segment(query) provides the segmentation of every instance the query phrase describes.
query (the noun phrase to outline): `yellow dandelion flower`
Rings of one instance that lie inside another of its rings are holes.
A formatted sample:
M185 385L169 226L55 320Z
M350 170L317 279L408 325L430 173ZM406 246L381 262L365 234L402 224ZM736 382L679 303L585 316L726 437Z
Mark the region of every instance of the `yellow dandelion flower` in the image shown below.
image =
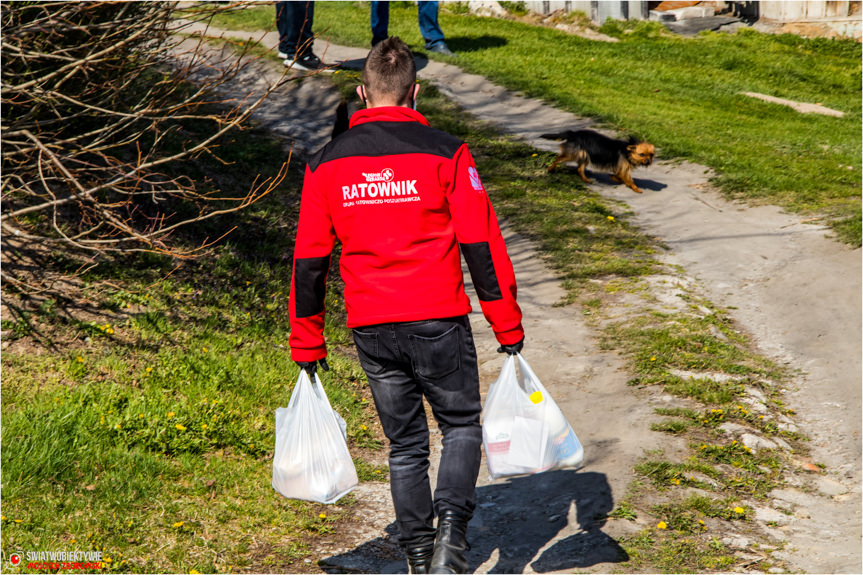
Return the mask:
M79 356L76 359L77 362L79 363L83 363L84 361L83 357Z
M110 335L114 333L114 330L111 328L107 328L106 330L106 334L107 333Z
M151 367L147 367L145 371L148 373L152 372L153 368Z
M23 520L19 519L15 519L14 521L15 523L19 523L19 524L23 522Z
M739 507L735 507L733 511L737 514L741 514L745 513L745 509L741 507L737 506Z
M5 515L0 515L0 520L6 521L5 520L7 519Z
M111 563L112 562L112 558L108 557L106 557L102 560L107 563Z
M375 472L376 474L380 474L383 472L380 470L376 470Z
M650 361L656 361L656 357L655 356L651 356Z
M615 220L614 216L609 216L611 215L607 216L607 220L611 222L614 222Z
M194 569L192 569L189 571L190 575L199 575L200 573L200 572Z
M117 429L120 429L121 427L121 423L120 425L119 423L115 425L116 430Z
M704 525L704 521L702 520L698 520L698 522L699 524Z
M538 155L537 153L533 153L532 156L533 157L537 157Z
M666 522L662 521L661 521L657 524L657 528L662 529L667 529L667 525Z
M76 538L75 540L74 538L70 540L70 543L74 544L75 542L76 544Z
M207 347L203 347L202 349L204 353L205 351L205 354L208 350Z
M176 414L175 413L171 411L172 412L168 412L167 417L171 418L172 417Z
M139 419L142 419L146 416L143 414L139 414Z
M174 528L179 528L183 526L184 524L183 520L178 522L175 522L173 525Z
M326 513L320 513L319 516L320 519L326 519L327 516Z
M209 427L208 426L205 422L204 425L203 423L201 427L204 431L205 430Z
M176 423L175 428L180 431L185 431L186 429L186 427L181 424L177 424Z
M361 430L366 430L368 429L366 425L361 425Z

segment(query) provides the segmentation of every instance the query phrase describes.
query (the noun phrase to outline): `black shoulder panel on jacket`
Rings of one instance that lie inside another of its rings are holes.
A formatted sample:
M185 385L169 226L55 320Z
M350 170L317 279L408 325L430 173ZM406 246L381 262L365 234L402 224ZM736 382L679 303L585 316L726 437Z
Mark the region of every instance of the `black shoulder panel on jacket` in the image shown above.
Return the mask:
M308 163L311 170L315 171L320 164L330 161L353 156L381 156L411 154L429 154L448 158L452 158L463 143L459 138L416 122L369 122L352 128L327 144L311 157Z

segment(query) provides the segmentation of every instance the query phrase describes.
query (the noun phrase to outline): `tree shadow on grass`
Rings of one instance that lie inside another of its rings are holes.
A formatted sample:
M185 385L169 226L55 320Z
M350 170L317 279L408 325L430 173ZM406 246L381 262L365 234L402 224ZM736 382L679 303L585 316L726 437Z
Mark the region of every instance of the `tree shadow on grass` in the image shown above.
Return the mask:
M457 54L459 53L476 52L493 48L498 48L507 45L508 41L504 37L489 35L484 35L480 36L461 36L447 37L446 42L448 47Z

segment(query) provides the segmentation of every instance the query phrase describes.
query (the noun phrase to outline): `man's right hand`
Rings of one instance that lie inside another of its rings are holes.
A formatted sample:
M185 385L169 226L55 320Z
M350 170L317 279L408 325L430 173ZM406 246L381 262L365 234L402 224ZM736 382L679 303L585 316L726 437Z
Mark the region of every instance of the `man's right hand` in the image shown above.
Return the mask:
M325 358L316 361L308 362L296 362L298 366L302 369L306 371L310 378L314 378L317 368L318 363L320 363L322 371L327 372L329 368L328 364Z
M501 345L497 350L498 353L506 353L509 355L513 355L519 353L523 349L524 343L524 337L522 340L514 344L506 345Z

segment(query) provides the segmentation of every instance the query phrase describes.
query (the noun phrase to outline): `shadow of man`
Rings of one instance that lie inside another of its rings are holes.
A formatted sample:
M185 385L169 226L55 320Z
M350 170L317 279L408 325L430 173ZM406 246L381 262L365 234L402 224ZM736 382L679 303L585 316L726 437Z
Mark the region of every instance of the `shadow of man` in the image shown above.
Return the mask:
M523 573L528 563L536 573L588 567L600 563L626 562L628 556L615 540L601 531L608 514L613 508L611 489L604 474L592 472L580 473L573 470L559 470L529 476L512 478L506 481L477 488L478 509L468 531L468 538L472 547L468 555L471 571L488 562L497 549L497 562L483 570L493 573Z
M471 572L487 563L497 550L497 562L482 569L490 573L523 573L528 563L535 572L563 571L600 564L628 561L628 556L615 540L601 531L608 514L613 508L611 489L604 474L571 470L559 470L523 477L510 478L505 482L477 487L477 508L467 533L471 548L467 555ZM321 560L318 565L327 573L407 573L407 563L397 543L397 526L391 523L386 529L386 535L367 542L350 551Z

